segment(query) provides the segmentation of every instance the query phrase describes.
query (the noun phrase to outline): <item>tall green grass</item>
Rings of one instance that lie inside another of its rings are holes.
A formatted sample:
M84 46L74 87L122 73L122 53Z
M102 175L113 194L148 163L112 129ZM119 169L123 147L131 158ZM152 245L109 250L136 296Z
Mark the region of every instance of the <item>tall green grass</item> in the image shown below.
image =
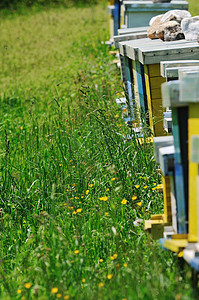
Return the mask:
M127 139L132 130L123 122L120 111L115 103L115 98L122 94L122 85L119 72L112 63L108 48L101 41L108 39L106 8L100 6L90 8L76 9L55 8L37 13L1 20L1 55L0 60L2 74L0 84L1 93L0 102L0 200L1 204L0 217L0 250L1 256L0 283L0 299L177 299L194 299L194 291L191 287L189 279L184 279L182 270L178 267L177 256L163 250L144 232L142 220L148 219L150 214L163 212L162 195L158 189L161 179L153 155L152 145L145 142L140 143L137 138Z

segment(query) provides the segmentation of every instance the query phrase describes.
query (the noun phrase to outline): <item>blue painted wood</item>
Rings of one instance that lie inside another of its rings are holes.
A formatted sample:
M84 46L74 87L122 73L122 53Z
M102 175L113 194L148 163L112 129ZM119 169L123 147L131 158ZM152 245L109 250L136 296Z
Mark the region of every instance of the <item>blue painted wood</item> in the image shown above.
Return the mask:
M198 272L199 272L199 257L195 257L192 261L191 259L190 266Z
M175 172L175 184L176 190L175 188L176 195L177 209L177 213L178 233L181 234L186 234L188 231L188 200L187 189L187 185L185 185L185 180L186 176L185 171L186 167L181 164L175 162L174 164Z
M114 35L117 35L118 34L118 30L120 27L120 14L121 2L119 0L115 0L114 7L113 16L114 14Z
M174 146L167 146L169 147L165 147L159 148L159 158L160 168L163 175L164 176L173 176L174 170L174 153L175 151Z
M144 72L144 67L140 62L136 60L135 63L135 71L137 79L138 90L139 98L139 103L141 111L147 116L148 114L147 95L146 97L146 86Z

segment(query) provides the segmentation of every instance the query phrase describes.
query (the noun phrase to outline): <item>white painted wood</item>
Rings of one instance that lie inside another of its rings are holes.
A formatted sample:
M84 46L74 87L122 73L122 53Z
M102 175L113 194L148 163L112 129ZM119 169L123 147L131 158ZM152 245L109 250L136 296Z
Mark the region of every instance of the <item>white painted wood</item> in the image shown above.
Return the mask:
M118 35L123 35L141 32L146 31L148 30L149 26L147 26L143 27L129 28L122 29L118 29Z
M161 88L162 92L162 103L163 107L178 107L187 106L188 104L189 103L180 101L180 94L181 82L178 80L174 80L162 84Z
M147 32L146 31L142 31L144 32L141 32L129 34L115 36L113 37L114 41L114 44L116 49L119 49L119 42L123 42L133 40L144 38L148 37L147 36Z
M155 158L157 163L159 163L159 149L164 147L173 146L174 143L173 136L164 136L160 137L155 137L153 138L154 154Z
M194 70L184 71L186 70L181 70L179 71L180 85L180 96L179 98L181 102L194 103L199 103L199 69L198 71Z
M161 60L165 60L165 58L169 61L170 61L178 59L182 60L193 59L198 59L199 57L199 44L196 42L192 42L181 40L181 42L168 42L166 45L165 41L163 45L158 45L152 49L151 47L141 46L138 50L138 60L143 64L151 64L160 63Z
M160 66L161 76L165 78L177 78L178 76L178 68L185 67L199 66L199 60L186 60L182 61L179 60L175 61L162 61L160 62Z

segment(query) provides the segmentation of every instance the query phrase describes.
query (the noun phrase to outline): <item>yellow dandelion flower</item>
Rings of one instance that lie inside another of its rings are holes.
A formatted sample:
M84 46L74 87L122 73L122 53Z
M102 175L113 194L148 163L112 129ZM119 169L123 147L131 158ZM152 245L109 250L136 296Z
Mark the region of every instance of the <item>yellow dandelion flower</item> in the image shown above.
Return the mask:
M163 184L160 184L156 186L156 189L162 189L163 188Z
M75 211L73 211L73 214L76 215L78 213Z
M155 190L157 188L152 188L152 190Z
M62 166L62 164L59 164L59 166Z
M120 264L116 264L116 267L119 268Z
M107 188L106 191L109 191L109 188Z
M20 127L21 130L23 130L23 127Z
M108 197L106 196L102 197L100 197L99 200L103 201L107 201L108 199Z
M85 277L84 279L83 277L82 282L85 283L86 281Z
M127 200L125 199L124 199L120 202L124 205L127 204Z
M152 184L156 186L158 184L154 183Z
M140 206L142 205L142 202L138 202L137 205Z
M113 117L117 118L119 117L119 116L118 114Z
M76 200L80 198L76 196L75 198Z
M57 298L61 298L62 297L62 293L61 295L60 293L56 295Z
M136 200L137 198L137 196L133 196L132 199L132 200Z
M85 196L81 196L81 199L85 198L83 197Z
M89 44L85 43L84 45L87 46Z
M75 262L73 260L69 262L72 264Z
M148 187L146 186L142 187L145 189Z
M141 185L135 185L135 187L137 190L140 186Z
M71 297L68 295L67 295L63 297L65 298L63 299L67 300Z
M111 256L110 259L113 260L114 260L114 256Z
M87 186L92 187L93 187L93 184L90 184Z
M32 283L28 282L29 283L25 283L24 286L26 289L30 289L32 285Z
M22 292L21 288L20 290L19 288L17 291L17 294L21 294Z
M117 254L113 254L114 259L117 259L118 255Z
M74 252L75 254L79 254L79 250L75 250Z
M109 215L107 214L109 213L105 212L105 216Z
M65 206L67 206L67 203L62 204Z
M86 195L90 194L89 193L89 190L86 190Z
M113 274L108 274L107 277L110 281L111 278L112 280Z
M21 298L21 300L25 300L26 299L23 295Z
M98 285L99 289L100 288L104 287L105 284L102 282L101 281Z
M117 178L111 178L111 181L113 181Z
M75 166L72 166L72 168L75 168Z
M99 259L99 262L103 262L103 259Z
M127 298L123 298L122 300L127 300Z
M82 208L80 208L76 210L77 213L81 213L82 212Z
M52 294L56 294L58 292L58 288L56 287L52 288L51 287L51 292Z
M127 263L125 263L122 265L126 268L127 267Z
M73 160L72 159L68 162L72 162Z
M183 257L183 251L181 251L178 253L178 257Z
M66 192L70 191L68 190L70 189L66 189Z
M83 202L79 201L79 205L80 204Z

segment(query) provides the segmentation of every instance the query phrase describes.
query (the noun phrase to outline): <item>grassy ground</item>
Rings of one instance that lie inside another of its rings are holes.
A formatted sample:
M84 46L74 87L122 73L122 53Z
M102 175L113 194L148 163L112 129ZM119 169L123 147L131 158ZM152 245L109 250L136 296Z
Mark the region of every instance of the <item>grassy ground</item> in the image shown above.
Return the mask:
M2 18L0 23L1 41L0 61L2 74L0 78L0 199L1 203L0 220L0 299L178 299L192 299L196 298L188 280L185 281L178 266L176 256L164 251L146 235L137 220L149 218L150 214L162 212L162 196L159 192L158 185L162 181L152 154L152 146L145 143L141 144L135 139L127 141L125 137L130 133L130 129L123 123L120 112L115 103L115 97L121 95L122 89L119 73L112 64L108 48L100 42L108 38L106 7L100 6L81 9L70 9L56 8L31 14Z

